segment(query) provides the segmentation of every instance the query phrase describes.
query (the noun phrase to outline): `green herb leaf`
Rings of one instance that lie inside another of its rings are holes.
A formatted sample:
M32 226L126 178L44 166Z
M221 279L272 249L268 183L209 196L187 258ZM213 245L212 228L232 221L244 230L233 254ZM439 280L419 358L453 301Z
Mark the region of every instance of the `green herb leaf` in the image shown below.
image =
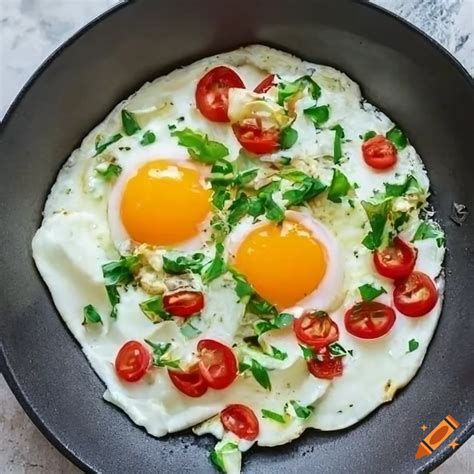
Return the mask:
M252 358L251 369L252 374L255 379L263 388L267 390L271 390L271 382L269 377L268 372L259 362Z
M152 347L153 353L153 365L159 367L167 367L179 369L180 367L180 361L176 359L170 359L169 355L168 353L171 347L171 343L155 343L149 340L145 339L145 342Z
M388 139L393 143L398 150L402 150L407 146L408 142L407 138L403 132L402 131L402 130L395 126L392 129L387 132L386 137Z
M156 135L151 131L146 131L143 136L140 142L141 145L146 146L151 144L155 142L156 140Z
M311 415L315 407L311 406L304 406L300 405L297 401L293 400L290 400L289 403L293 408L297 417L299 418L306 419Z
M232 275L234 280L236 284L235 289L237 295L239 299L239 301L243 301L247 302L250 297L255 293L252 287L248 282L245 277L245 276L239 273L232 269Z
M432 238L436 239L437 245L439 248L444 244L445 238L444 232L433 222L422 222L417 229L413 238L412 241L423 240Z
M229 153L228 147L218 142L209 140L207 135L195 132L188 128L174 131L170 135L178 138L179 145L186 147L190 156L197 161L207 164L213 164L218 160L226 157Z
M342 140L345 136L343 128L339 125L336 125L333 129L335 132L333 151L334 164L338 164L343 156L342 151Z
M288 313L281 313L276 316L272 322L277 328L282 328L290 326L293 323L294 317L292 314Z
M212 202L215 207L220 210L224 210L223 209L227 200L229 200L231 196L229 191L228 191L226 187L219 187L214 189L212 198Z
M112 163L108 163L106 167L104 168L100 165L96 167L96 172L105 180L103 181L109 182L120 175L122 171L122 170L121 166Z
M209 180L212 184L213 188L220 185L225 186L229 185L233 181L234 177L234 169L232 163L222 158L216 160L213 164L210 175Z
M358 287L361 297L363 301L369 301L373 300L382 294L387 293L385 289L383 287L377 288L369 284L365 284Z
M183 336L187 339L192 339L197 337L202 332L188 321L180 327L180 331Z
M250 365L240 361L239 364L239 369L238 367L239 374L241 374L245 372L249 369L250 369Z
M363 140L364 142L376 136L378 134L374 131L367 131L363 136Z
M106 285L106 290L108 297L109 300L112 306L112 310L110 316L111 318L116 319L117 315L117 305L119 304L120 300L120 296L116 285L108 285L107 287Z
M319 127L328 121L329 117L329 105L325 105L321 106L314 106L303 110L304 115L308 117L317 127Z
M274 317L278 315L278 312L276 308L268 302L257 295L253 295L249 302L247 306L248 311L256 315L272 316Z
M333 169L333 175L332 180L328 190L328 199L334 203L338 203L342 202L342 197L346 196L351 188L351 186L346 176L338 169Z
M175 252L170 252L163 256L163 269L166 273L176 275L185 273L189 271L195 273L200 273L205 263L205 255L202 253L195 253L191 255L185 255L179 254Z
M264 333L271 330L276 329L276 325L275 327L270 321L263 320L255 322L254 326L254 330L256 335L259 336Z
M251 183L256 177L258 173L258 169L248 169L237 174L237 175L234 180L234 182L235 186L239 187L243 187Z
M362 243L368 248L372 250L379 247L383 241L385 225L386 225L388 215L391 209L392 199L388 198L378 203L374 203L367 201L360 201L367 215L372 230Z
M314 350L310 347L304 346L300 344L299 345L302 351L304 359L307 361L314 359L316 355Z
M220 472L227 473L224 459L225 455L237 450L238 449L238 445L232 442L227 442L224 446L218 447L221 442L219 442L215 449L211 451L209 458L214 467Z
M133 269L138 263L138 257L134 256L130 256L126 257L122 257L117 261L112 261L105 264L102 267L105 285L107 286L116 285L125 285L129 283L133 280Z
M167 312L164 308L163 303L163 296L159 295L146 300L139 304L139 306L142 311L149 320L154 323L158 323L164 320L171 320L173 319L172 315Z
M314 198L323 192L328 187L319 180L297 170L286 170L280 173L281 177L289 181L296 183L294 187L284 192L283 197L287 202L287 206L300 205Z
M336 342L335 342L328 345L330 354L334 357L342 357L347 355L347 351L345 349L340 343Z
M278 105L284 105L284 102L294 96L304 91L305 88L307 87L311 96L314 100L318 100L321 94L321 90L318 84L309 76L305 75L292 82L282 81L278 84Z
M240 192L229 208L228 222L230 226L234 226L247 214L249 205L248 200L248 196L244 192Z
M285 216L285 212L273 199L271 195L268 195L264 201L265 215L269 220L273 221L278 223L283 221Z
M266 409L261 409L262 417L265 418L270 419L279 423L284 424L287 422L287 418L283 415Z
M141 129L141 128L136 119L134 114L131 112L126 111L128 110L123 109L121 113L122 121L122 128L126 135L130 136L132 135Z
M286 352L282 351L277 348L273 346L270 346L272 352L267 355L269 355L273 358L277 360L283 361L283 360L287 359L288 355Z
M418 349L419 345L419 343L417 340L413 339L411 339L408 343L408 352L412 352Z
M385 189L385 197L399 197L404 195L417 194L423 194L425 193L414 176L408 175L404 183L396 184L384 183Z
M211 219L210 223L213 230L212 235L213 240L217 243L222 243L225 238L225 236L229 233L230 229L226 222L218 215L214 215Z
M90 324L96 324L98 323L103 324L101 317L96 309L93 305L89 304L90 305L86 305L83 309L83 316L84 318L82 323L83 325Z
M95 146L96 152L94 156L96 156L102 153L107 148L114 143L118 141L122 138L122 134L119 133L113 136L105 142L101 143L101 136L99 135L97 136Z
M284 150L291 148L296 142L298 138L298 133L295 129L290 126L287 126L280 131L280 148Z
M204 284L209 284L209 283L225 273L227 270L227 266L223 258L224 248L223 243L217 243L216 246L215 256L211 263L207 266L202 275L202 280Z

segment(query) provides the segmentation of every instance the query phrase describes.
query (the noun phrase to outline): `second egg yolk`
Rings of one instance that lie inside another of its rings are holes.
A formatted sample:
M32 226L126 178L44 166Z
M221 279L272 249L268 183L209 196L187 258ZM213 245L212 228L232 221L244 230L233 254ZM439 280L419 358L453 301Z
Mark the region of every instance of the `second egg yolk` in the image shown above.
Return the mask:
M238 271L242 273L260 296L277 307L280 311L295 305L318 287L326 272L326 250L305 227L296 222L286 221L281 225L271 223L257 227L244 238L237 250L234 260L234 264Z
M210 198L210 191L202 185L202 177L198 170L165 160L156 160L141 167L134 176L130 178L125 187L122 198L120 211L122 222L131 239L137 242L165 246L179 243L190 239L198 234L203 223L211 211Z

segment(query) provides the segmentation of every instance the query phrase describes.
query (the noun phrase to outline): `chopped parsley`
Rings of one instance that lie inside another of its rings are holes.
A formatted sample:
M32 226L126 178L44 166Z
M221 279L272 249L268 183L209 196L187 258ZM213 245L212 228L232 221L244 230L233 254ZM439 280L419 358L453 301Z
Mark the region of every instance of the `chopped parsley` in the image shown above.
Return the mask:
M163 256L163 269L166 273L174 275L182 274L187 272L200 273L205 263L205 255L202 253L196 253L189 255L183 255L176 252L169 252Z
M178 138L178 144L187 148L189 155L195 160L207 164L213 164L218 160L226 157L230 153L227 147L221 143L210 140L207 135L196 132L186 127L184 130L171 131L171 136Z
M202 280L204 284L207 284L224 274L227 270L227 266L224 260L223 255L224 251L224 247L222 243L217 243L215 253L214 259L206 266L202 274Z
M146 146L151 144L155 142L156 140L156 136L154 132L148 130L148 131L145 132L140 142L141 145Z
M263 320L257 321L254 325L255 333L259 336L264 333L271 330L285 328L292 324L294 318L292 314L286 313L281 313L276 316L270 320Z
M333 171L333 175L331 183L328 190L328 200L329 200L335 203L342 203L342 197L346 196L350 192L351 186L346 176L339 170L335 168Z
M131 136L141 129L140 125L138 123L134 114L130 112L125 109L121 110L122 126L124 132L127 136Z
M168 367L177 369L180 368L180 361L177 359L171 359L169 353L171 347L171 343L155 343L149 340L145 339L145 342L152 348L153 354L153 365L157 367Z
M328 348L330 353L332 357L341 357L346 356L348 352L341 344L337 342L332 342L334 343L329 344Z
M287 126L280 131L280 147L283 151L284 150L291 148L296 142L298 138L298 133L295 129L290 126Z
M321 88L310 76L306 75L299 78L292 82L282 81L278 84L278 104L283 106L286 101L291 98L298 95L303 92L305 88L307 88L313 100L318 100L321 94Z
M444 243L445 239L444 232L433 222L421 222L419 226L416 231L412 241L423 240L432 238L436 239L438 247L441 247Z
M361 297L363 301L369 301L373 300L382 294L387 293L385 289L383 287L377 288L369 284L365 284L363 285L358 287Z
M398 184L384 183L386 197L398 197L409 194L424 194L424 191L414 176L408 175L406 178L405 182Z
M367 141L372 138L376 136L378 134L374 131L367 131L362 137L362 138L364 142Z
M280 176L285 179L294 183L293 187L287 190L283 193L283 197L287 202L287 206L295 206L300 205L314 198L326 190L327 186L322 183L319 179L310 177L309 175L297 170L285 170L280 173Z
M333 154L334 164L338 164L343 156L342 149L342 141L345 136L344 131L344 129L339 125L335 125L333 129L335 133L334 139Z
M266 354L273 358L281 361L288 359L288 355L286 352L282 351L277 348L273 346L270 346L271 352Z
M211 452L209 456L210 461L219 472L227 473L227 470L225 464L225 457L230 454L238 450L238 445L232 442L228 442L221 446L222 442L219 442L216 446Z
M371 229L371 230L361 243L369 249L374 250L381 246L384 240L384 231L389 213L391 209L392 201L390 197L377 203L366 201L360 201L367 215Z
M329 105L325 105L321 106L313 106L304 110L303 112L305 116L306 116L314 123L316 127L320 127L329 120L330 110Z
M171 320L173 319L172 315L167 312L164 308L163 303L163 298L160 294L151 298L140 303L139 306L142 311L149 320L154 323L158 323L164 320Z
M408 343L408 352L410 353L418 349L419 345L419 343L417 340L413 339L411 339Z
M288 411L288 407L291 406L297 418L306 419L313 413L314 407L312 406L304 406L300 404L296 401L294 400L290 400L285 406L287 413Z
M89 324L103 324L101 317L97 310L93 305L89 304L90 305L86 305L83 309L83 320L82 324L84 325Z
M315 350L310 347L304 346L300 344L299 345L303 354L303 358L308 361L314 359L316 356Z
M287 418L284 414L280 414L266 409L261 409L261 411L262 417L279 423L284 424L287 422Z
M105 180L103 181L109 182L117 177L121 174L122 170L121 166L111 163L101 163L95 168L97 173Z
M395 126L390 130L386 133L386 138L392 142L399 151L403 150L407 145L408 141L406 136L401 129Z
M191 322L188 321L180 327L180 331L183 336L187 339L192 339L198 336L202 331L195 327Z
M250 369L252 374L255 379L263 388L267 390L271 390L271 383L267 369L262 366L256 359L252 359Z

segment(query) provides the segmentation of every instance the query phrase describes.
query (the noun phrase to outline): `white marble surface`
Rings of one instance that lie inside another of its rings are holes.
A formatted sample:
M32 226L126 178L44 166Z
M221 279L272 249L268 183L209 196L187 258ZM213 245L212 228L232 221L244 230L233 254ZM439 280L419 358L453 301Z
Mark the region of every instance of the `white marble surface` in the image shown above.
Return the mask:
M50 53L87 22L113 5L118 4L119 0L0 0L0 117L2 117L19 90L33 72ZM78 473L79 471L51 446L28 419L2 378L0 378L0 473L19 473L43 474ZM429 34L451 51L473 75L474 71L474 0L376 0L375 2L401 15ZM437 470L436 474L474 474L474 439L472 439Z

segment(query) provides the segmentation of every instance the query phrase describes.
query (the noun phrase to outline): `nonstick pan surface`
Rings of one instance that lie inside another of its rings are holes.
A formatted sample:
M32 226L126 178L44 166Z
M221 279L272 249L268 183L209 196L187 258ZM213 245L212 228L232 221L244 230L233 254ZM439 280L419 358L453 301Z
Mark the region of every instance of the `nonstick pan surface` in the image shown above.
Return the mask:
M92 127L101 121L114 105L147 81L200 58L256 42L279 48L311 61L334 66L350 75L362 87L364 95L403 127L427 166L433 189L432 203L447 234L446 287L443 314L424 362L415 379L392 401L350 429L334 432L307 431L298 441L275 449L254 449L245 456L244 470L248 473L284 472L361 473L405 473L431 470L454 451L446 442L429 457L417 460L414 455L423 436L420 425L436 426L449 413L461 424L452 437L462 444L474 430L474 344L474 216L458 227L450 218L453 201L474 209L473 111L474 93L473 80L445 50L408 24L377 7L359 1L291 0L246 1L224 0L142 0L118 6L75 35L40 68L11 107L2 126L0 149L0 284L2 299L0 363L5 377L27 413L55 446L84 470L108 473L211 472L207 454L215 441L210 438L197 439L188 431L156 440L134 424L122 412L102 400L103 386L57 313L48 292L37 273L31 257L31 239L38 228L46 195L65 159Z

